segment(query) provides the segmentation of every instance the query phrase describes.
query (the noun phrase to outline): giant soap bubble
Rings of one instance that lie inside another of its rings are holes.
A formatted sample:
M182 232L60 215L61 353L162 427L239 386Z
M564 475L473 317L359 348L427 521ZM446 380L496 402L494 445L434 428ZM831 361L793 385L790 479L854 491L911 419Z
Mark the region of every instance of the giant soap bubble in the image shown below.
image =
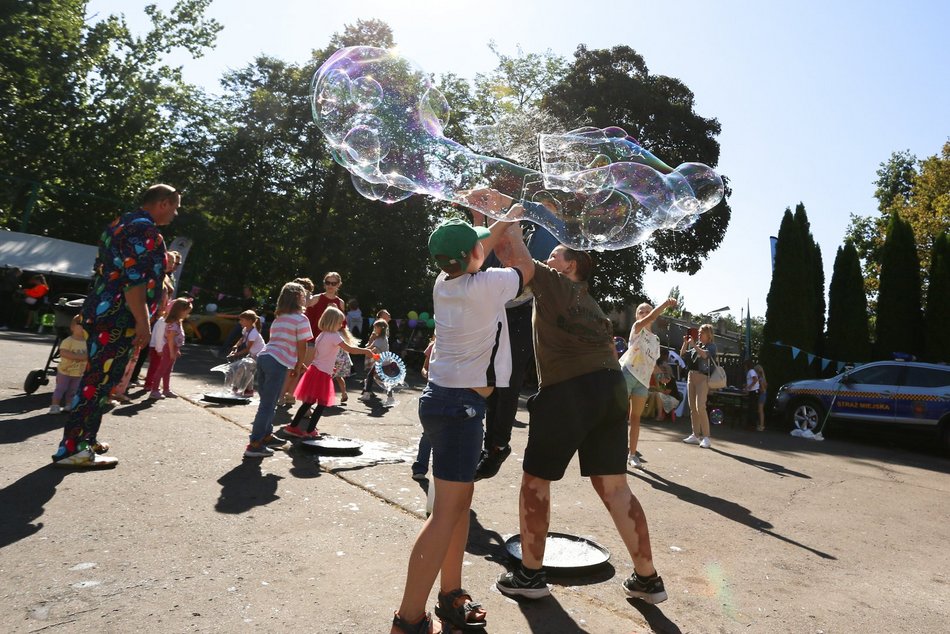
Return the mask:
M613 250L641 243L659 229L683 229L722 199L724 190L720 175L704 164L687 162L673 169L643 148L621 128L583 128L564 133L539 135L540 172L504 160L481 155L442 135L450 114L449 104L422 69L393 50L362 46L339 49L318 69L312 81L310 98L314 119L328 141L333 158L350 172L356 190L367 198L392 203L418 193L460 204L502 220L513 203L522 203L526 209L523 218L544 226L565 245L579 249Z

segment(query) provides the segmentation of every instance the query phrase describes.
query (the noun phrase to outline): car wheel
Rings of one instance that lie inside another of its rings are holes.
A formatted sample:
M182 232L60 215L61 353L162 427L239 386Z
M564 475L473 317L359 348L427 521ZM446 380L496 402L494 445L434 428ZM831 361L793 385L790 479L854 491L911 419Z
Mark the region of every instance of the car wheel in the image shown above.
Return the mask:
M800 430L814 431L818 426L823 418L823 408L815 403L808 401L802 401L794 404L790 411L790 421L794 427Z
M202 343L207 344L216 344L220 342L220 331L218 327L209 323L202 324L197 328L199 337Z
M950 417L945 417L945 419L940 423L942 445L944 450L947 454L950 454Z

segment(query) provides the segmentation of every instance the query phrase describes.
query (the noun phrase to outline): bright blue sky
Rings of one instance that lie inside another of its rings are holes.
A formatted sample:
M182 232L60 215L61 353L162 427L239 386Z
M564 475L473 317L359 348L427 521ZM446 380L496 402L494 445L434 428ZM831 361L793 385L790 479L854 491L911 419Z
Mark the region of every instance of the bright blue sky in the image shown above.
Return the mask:
M678 284L690 310L703 313L729 304L737 318L749 299L752 315L763 316L771 278L769 236L777 233L783 210L803 201L824 259L827 283L851 213L866 215L876 211L873 186L876 168L896 150L909 150L920 158L937 154L950 133L950 48L946 45L950 3L941 0L752 2L679 0L673 3L610 0L594 4L576 1L341 0L333 3L320 0L215 0L208 12L224 25L215 50L199 60L180 57L186 80L214 90L223 71L243 67L261 52L295 64L309 60L311 50L324 47L332 34L358 19L378 18L388 23L402 52L432 73L452 72L467 78L493 69L497 61L486 45L493 39L504 53L551 51L569 58L580 42L594 49L628 44L643 56L651 72L679 78L695 92L697 112L722 123L720 171L731 178L733 216L725 239L697 275L648 273L645 292L659 302ZM143 31L147 24L142 3L131 0L91 0L89 14L125 13L133 30ZM154 0L163 10L173 6L173 0Z

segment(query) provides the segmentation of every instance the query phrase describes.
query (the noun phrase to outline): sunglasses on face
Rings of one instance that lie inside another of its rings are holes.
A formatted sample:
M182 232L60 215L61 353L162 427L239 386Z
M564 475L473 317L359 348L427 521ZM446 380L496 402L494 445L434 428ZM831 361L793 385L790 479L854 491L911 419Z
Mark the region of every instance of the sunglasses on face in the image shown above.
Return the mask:
M330 286L337 286L341 283L338 281L331 281L325 280L323 285Z

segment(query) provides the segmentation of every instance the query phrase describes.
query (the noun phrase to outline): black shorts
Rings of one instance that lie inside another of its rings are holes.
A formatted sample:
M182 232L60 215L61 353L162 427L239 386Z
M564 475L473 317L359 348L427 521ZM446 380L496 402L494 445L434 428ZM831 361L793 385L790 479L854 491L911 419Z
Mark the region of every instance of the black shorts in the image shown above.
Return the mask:
M627 405L628 399L625 381L621 371L606 369L583 375L543 388L528 400L529 421L529 436L523 464L524 471L530 475L552 481L561 479L575 453L579 454L581 475L586 476L625 474L628 443Z

